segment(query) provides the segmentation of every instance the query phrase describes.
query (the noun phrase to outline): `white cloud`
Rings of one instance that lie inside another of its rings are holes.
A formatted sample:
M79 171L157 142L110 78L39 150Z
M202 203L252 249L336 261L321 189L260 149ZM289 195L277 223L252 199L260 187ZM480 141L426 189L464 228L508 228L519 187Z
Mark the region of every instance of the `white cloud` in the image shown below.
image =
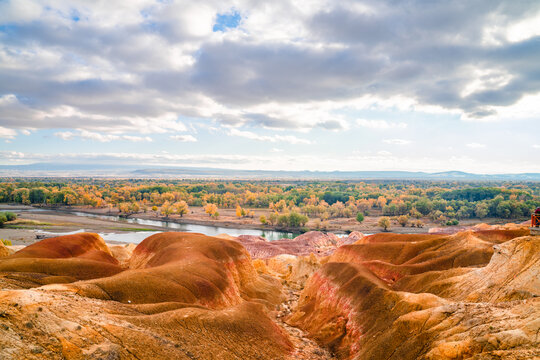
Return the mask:
M172 139L181 142L197 142L197 140L194 136L190 135L173 135L169 137Z
M18 22L31 21L36 19L40 16L42 11L41 6L37 3L33 1L29 0L10 0L0 2L0 23L13 23Z
M89 140L101 142L108 142L120 140L124 140L132 142L153 142L152 138L148 136L143 137L139 136L125 135L103 134L95 132L91 132L86 130L79 130L78 134L70 131L57 132L53 135L64 140L72 140L77 137L84 140Z
M540 35L540 11L539 13L513 24L506 29L506 36L510 41L515 42L523 41L536 36Z
M299 138L293 135L280 135L278 134L270 136L264 135L260 135L253 132L247 131L242 131L234 128L229 130L228 134L232 136L236 136L243 137L249 139L258 141L275 143L276 142L284 142L292 144L309 144L312 142L306 139Z
M177 119L181 116L212 119L224 114L237 117L240 124L278 129L309 129L317 127L332 130L346 129L348 120L335 114L349 110L345 103L371 96L378 99L374 104L358 104L355 108L378 109L390 106L384 99L395 98L410 99L414 110L433 109L450 114L458 112L464 119L486 117L517 104L523 97L540 92L540 86L530 74L538 60L532 45L524 42L538 34L539 3L529 2L509 9L510 4L494 6L488 1L481 1L475 7L459 6L452 2L434 4L430 9L430 19L445 19L428 21L420 9L422 2L410 2L397 9L390 1L336 2L325 0L311 1L307 4L278 0L268 4L243 0L207 1L200 3L184 0L160 2L141 0L120 3L16 0L0 2L0 24L16 25L19 31L1 37L0 64L1 94L16 94L20 99L9 108L0 101L0 126L38 128L83 128L89 131L159 133L185 131ZM243 16L237 29L215 33L211 30L218 14L230 12L232 8ZM357 125L375 129L404 128L405 122L360 119ZM478 47L485 32L499 38L490 46ZM420 36L409 38L403 27ZM469 64L482 64L482 69L474 68ZM245 117L254 114L259 118Z
M137 136L123 135L119 137L121 138L121 139L133 142L152 142L153 140L152 138L148 136L143 136L145 137Z
M398 138L394 139L384 139L383 142L388 144L397 145L407 145L411 143L411 141L403 139L399 139Z
M53 135L64 140L72 140L76 135L75 133L68 131L64 131L66 132L57 132Z
M120 139L119 135L103 134L83 130L82 129L78 135L80 138L88 140L92 140L100 142L109 142L111 141Z
M276 0L270 3L244 0L210 0L196 3L189 0L115 2L50 0L0 0L0 124L2 137L10 141L29 130L45 149L50 139L40 136L39 131L50 129L60 138L102 142L131 141L150 142L152 134L166 134L161 138L189 132L184 123L193 123L200 131L218 141L226 124L238 130L236 136L261 142L253 145L253 151L288 144L324 143L333 151L350 151L349 143L358 140L368 148L377 148L378 138L370 138L361 128L398 131L384 135L390 145L416 144L413 150L431 153L430 140L439 139L446 130L455 137L471 129L479 129L484 125L464 123L458 120L515 122L515 131L524 134L532 120L540 118L540 84L538 80L537 27L540 2L530 1L516 3L479 0L472 7L450 2L433 2L426 17L425 1L410 1L396 8L391 0L339 1L322 0L304 1ZM215 33L211 29L218 15L238 11L242 18L237 28ZM179 141L192 141L200 135L180 135ZM317 153L318 145L301 150L311 154ZM499 158L506 156L501 146L490 150L499 151ZM425 135L432 130L438 134L432 138ZM22 145L14 140L13 150Z
M13 139L15 138L17 134L15 130L3 127L0 126L0 138L8 139Z
M466 145L466 146L470 148L475 149L485 148L486 146L487 145L483 144L472 142L474 143L470 143Z
M37 110L20 101L18 97L12 94L0 96L0 125L6 125L15 128L77 128L89 131L110 132L114 133L121 132L129 132L152 133L181 132L187 130L186 126L180 121L177 112L157 110L156 114L145 116L139 114L114 116L94 111L85 111L73 106L65 105L56 106L41 110ZM122 105L116 111L125 111L134 105L130 104L125 109ZM97 97L94 101L101 101ZM0 77L1 75L1 64L0 66Z
M540 144L535 144L534 143L533 148L538 149L540 149Z
M357 119L356 122L358 126L374 129L403 129L407 127L407 124L403 122L390 122L383 120L375 120L361 119Z

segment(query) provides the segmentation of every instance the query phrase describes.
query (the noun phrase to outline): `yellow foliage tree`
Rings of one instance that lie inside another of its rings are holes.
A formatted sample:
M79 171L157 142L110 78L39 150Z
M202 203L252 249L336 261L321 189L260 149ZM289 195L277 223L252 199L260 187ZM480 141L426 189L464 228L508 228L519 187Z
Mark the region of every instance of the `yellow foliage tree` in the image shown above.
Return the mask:
M236 210L236 216L239 218L243 217L245 213L243 209L240 205L237 205Z
M161 207L161 213L163 216L164 214L167 219L171 213L172 214L174 209L173 208L168 201L165 201Z
M204 208L205 213L209 214L209 216L214 216L215 212L216 214L218 209L217 205L216 205L212 203L209 203L205 205Z
M183 217L183 215L187 214L189 210L189 207L186 201L185 201L182 200L177 202L173 205L176 213Z
M378 222L378 226L382 227L384 231L387 231L391 224L390 219L389 217L384 216L380 218L379 218Z

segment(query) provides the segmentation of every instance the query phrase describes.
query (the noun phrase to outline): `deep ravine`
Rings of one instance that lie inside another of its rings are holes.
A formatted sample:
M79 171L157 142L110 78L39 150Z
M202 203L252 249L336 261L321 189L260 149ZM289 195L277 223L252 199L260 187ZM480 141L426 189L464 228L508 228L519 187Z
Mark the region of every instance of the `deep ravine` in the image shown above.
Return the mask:
M332 360L336 359L328 350L320 346L313 340L308 338L306 333L302 330L288 324L284 321L291 313L292 309L297 306L300 290L291 289L285 282L284 287L286 298L280 305L277 311L276 318L276 322L289 336L295 347L293 354L289 357L295 359L309 360L313 359Z

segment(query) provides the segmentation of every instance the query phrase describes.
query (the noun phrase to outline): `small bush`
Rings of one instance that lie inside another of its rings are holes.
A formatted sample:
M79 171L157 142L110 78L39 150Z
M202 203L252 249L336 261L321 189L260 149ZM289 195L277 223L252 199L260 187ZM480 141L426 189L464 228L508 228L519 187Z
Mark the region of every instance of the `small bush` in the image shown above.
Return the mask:
M380 218L379 217L378 226L382 227L384 231L387 231L391 224L390 219L389 217L384 216Z
M364 221L364 217L363 213L359 212L358 212L356 216L356 221L359 221L357 222L362 223Z
M397 218L397 222L403 227L404 227L408 224L409 220L409 217L406 215L402 215Z
M1 242L6 246L12 246L12 242L9 240L1 239Z
M303 227L308 221L309 220L307 216L300 214L296 212L292 212L288 214L283 214L278 217L277 222L278 226L285 227L287 226L292 227Z
M15 213L11 212L4 212L4 214L7 219L7 221L12 221L16 219L17 217L17 215Z

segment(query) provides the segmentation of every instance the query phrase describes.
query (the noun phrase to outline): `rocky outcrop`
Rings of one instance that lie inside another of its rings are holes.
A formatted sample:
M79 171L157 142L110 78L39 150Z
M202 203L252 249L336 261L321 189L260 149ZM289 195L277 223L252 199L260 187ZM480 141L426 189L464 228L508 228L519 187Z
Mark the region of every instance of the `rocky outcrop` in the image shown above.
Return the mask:
M284 284L293 289L303 289L306 281L314 272L320 268L321 264L321 260L313 254L306 256L298 256L286 254L282 254L272 258L266 259L258 259L253 262L259 272L269 274L277 278L281 279Z
M337 242L337 246L347 245L355 243L359 241L365 237L365 235L360 232L356 231L353 231L346 237L339 238Z
M334 251L337 246L339 239L335 234L329 233L328 234L316 231L310 231L299 236L293 239L283 239L272 241L268 241L261 237L255 236L239 236L237 239L248 251L253 258L259 258L264 259L274 257L283 254L287 254L301 256L305 256L313 253L321 256L328 255Z
M307 331L311 337L330 349L341 359L531 359L540 356L538 333L540 329L540 286L538 276L540 269L540 237L521 236L521 229L499 230L468 231L452 235L409 235L379 234L363 238L355 244L340 247L308 281L300 296L297 307L287 321Z
M280 282L267 275L259 275L252 265L250 256L239 242L186 233L163 233L149 237L136 247L125 268L120 266L96 234L85 234L79 237L60 237L45 240L0 261L0 312L0 358L51 359L86 359L90 358L137 359L284 359L293 353L293 346L285 332L269 316L269 312L281 301L282 293ZM89 279L81 277L81 265L89 267L90 261L96 274L100 267L115 266L118 271ZM62 272L70 274L68 279L58 279ZM51 285L39 287L43 282ZM84 280L67 283L76 279Z

